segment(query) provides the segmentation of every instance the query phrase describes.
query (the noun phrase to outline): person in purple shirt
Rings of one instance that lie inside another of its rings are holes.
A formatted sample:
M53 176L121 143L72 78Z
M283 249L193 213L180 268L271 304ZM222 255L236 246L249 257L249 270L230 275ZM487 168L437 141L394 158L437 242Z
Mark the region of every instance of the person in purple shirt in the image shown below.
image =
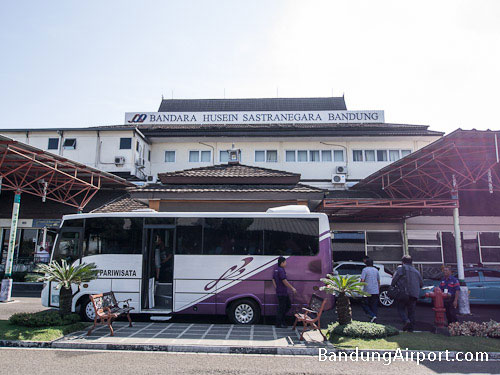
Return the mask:
M287 327L284 321L286 314L291 306L290 297L289 299L287 288L290 288L294 294L298 291L288 282L285 269L286 265L286 259L280 256L278 259L278 264L274 271L273 276L273 283L275 288L278 301L278 306L276 320L276 327L281 328L285 328Z
M448 324L458 321L457 316L458 299L460 292L460 283L452 274L450 267L446 266L442 268L443 270L444 277L440 283L439 288L445 293L449 293L450 297L445 299L444 302Z

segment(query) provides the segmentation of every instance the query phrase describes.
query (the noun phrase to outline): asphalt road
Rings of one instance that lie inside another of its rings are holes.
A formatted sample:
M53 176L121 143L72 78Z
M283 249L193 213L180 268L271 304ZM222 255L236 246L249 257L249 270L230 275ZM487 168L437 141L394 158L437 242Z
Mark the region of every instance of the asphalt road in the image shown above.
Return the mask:
M480 373L498 373L499 362L470 363L431 362L427 363L405 362L398 361L386 366L383 362L319 362L318 357L304 357L253 355L182 354L172 353L136 352L87 351L43 349L0 349L0 356L2 363L0 374L70 374L74 375L94 373L105 374L194 374L249 374L253 375L266 374L380 374L412 374L457 373L461 374Z

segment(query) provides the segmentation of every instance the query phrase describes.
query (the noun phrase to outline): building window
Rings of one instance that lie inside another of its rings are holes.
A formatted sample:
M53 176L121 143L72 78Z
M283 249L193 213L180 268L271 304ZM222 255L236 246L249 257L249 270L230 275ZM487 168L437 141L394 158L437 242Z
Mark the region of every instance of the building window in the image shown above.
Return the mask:
M170 162L174 163L175 161L175 151L165 151L165 162Z
M307 155L307 151L305 150L298 150L297 153L297 161L300 162L307 162L308 160Z
M362 162L363 160L363 151L361 150L353 150L353 161L356 162Z
M148 150L148 161L151 161L151 150Z
M370 162L374 162L376 161L375 154L375 150L365 150L365 161Z
M410 154L411 154L411 150L401 150L401 157L404 157Z
M120 138L120 149L131 149L132 141L132 139L130 138Z
M335 150L333 151L334 157L334 161L337 162L343 162L344 160L344 152L341 150Z
M481 254L481 258L483 263L493 262L496 263L500 263L500 232L480 232L479 235Z
M331 162L332 160L332 154L331 150L322 150L321 152L321 156L322 162Z
M296 160L296 154L295 150L287 150L285 153L285 158L286 162L295 162Z
M266 153L266 162L276 162L278 161L278 157L277 152L276 150L267 150Z
M309 161L312 162L319 162L320 160L320 152L317 150L310 150L309 153Z
M396 161L400 159L400 151L398 150L389 150L389 160L392 162Z
M201 151L198 150L194 151L190 151L189 154L189 162L210 162L211 160L211 151Z
M387 150L377 150L376 154L377 156L377 161L380 162L384 162L388 161L387 152Z
M65 138L63 145L63 149L72 150L76 149L76 138L67 138L66 140Z
M255 162L277 162L278 160L277 150L256 150L255 153Z
M137 141L136 144L136 151L139 151L140 147L139 141Z
M226 150L221 150L219 154L219 162L222 163L227 163L229 160L229 152Z
M403 254L403 245L402 236L400 231L394 232L371 231L366 233L367 243L367 255L375 261L388 261L399 262Z
M57 150L59 147L59 138L49 138L48 141L48 150Z
M265 151L255 151L255 162L264 162L265 160Z
M334 261L361 261L365 254L365 231L359 232L334 232L332 240L332 248L334 256Z
M410 230L407 232L408 242L408 247L409 253L412 257L414 262L423 263L442 263L442 253L440 232L433 230Z

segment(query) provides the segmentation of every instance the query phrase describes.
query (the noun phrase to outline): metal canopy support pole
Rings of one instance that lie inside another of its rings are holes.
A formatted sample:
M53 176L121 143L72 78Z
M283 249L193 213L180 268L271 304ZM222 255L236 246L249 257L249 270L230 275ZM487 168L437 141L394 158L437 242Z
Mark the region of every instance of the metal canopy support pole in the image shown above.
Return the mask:
M403 222L403 245L404 245L403 249L404 251L404 255L409 255L408 241L408 237L407 228L406 217Z
M461 285L460 288L460 294L458 302L459 314L470 314L470 307L468 295L469 293L465 281L464 267L462 247L461 234L460 224L459 217L459 208L455 207L453 210L453 214L454 232L456 252L457 263L458 277ZM458 202L458 192L451 193Z
M5 268L5 273L4 278L2 281L0 295L0 302L7 302L11 301L11 296L13 280L11 279L14 254L15 250L18 221L20 202L21 195L20 191L16 191L13 204L11 225L10 232L7 257Z
M462 248L461 237L461 232L459 220L459 208L455 207L453 210L453 214L454 232L456 252L457 261L458 277L461 282L464 282L465 277L464 274L464 268Z

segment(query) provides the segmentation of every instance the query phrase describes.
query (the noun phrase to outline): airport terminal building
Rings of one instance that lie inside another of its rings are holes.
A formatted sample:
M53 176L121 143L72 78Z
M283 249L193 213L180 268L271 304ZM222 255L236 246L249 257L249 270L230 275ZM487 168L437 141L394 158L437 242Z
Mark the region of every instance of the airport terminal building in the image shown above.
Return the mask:
M301 98L162 100L157 112L127 112L123 124L82 128L38 129L0 129L0 134L18 141L115 175L134 183L134 188L101 191L86 211L111 212L149 208L159 211L263 211L271 207L293 204L307 205L311 211L326 212L331 222L334 260L359 260L366 254L391 268L399 262L403 254L410 253L425 274L432 275L443 262L456 264L453 209L460 206L461 240L466 264L488 264L494 267L500 266L500 218L498 214L498 146L495 132L455 132L447 136L424 125L385 123L383 110L348 110L343 97ZM57 225L57 220L72 208L43 209L45 204L33 198L20 217L19 239L29 248L17 257L24 258L38 246L41 231L48 225ZM0 250L5 253L11 214L9 198L8 204L0 203Z

